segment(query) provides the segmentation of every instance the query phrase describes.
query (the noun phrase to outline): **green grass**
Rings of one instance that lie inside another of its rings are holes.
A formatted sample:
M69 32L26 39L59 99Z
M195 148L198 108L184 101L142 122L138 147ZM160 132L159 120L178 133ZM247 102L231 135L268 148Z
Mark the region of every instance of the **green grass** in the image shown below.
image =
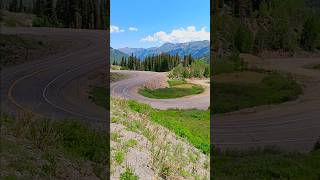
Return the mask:
M316 150L312 152L304 154L300 153L294 153L284 152L271 148L263 150L255 150L244 152L235 152L237 151L229 152L217 152L212 156L213 160L214 167L212 176L216 179L235 179L244 180L267 179L315 179L315 180L320 178L320 150Z
M126 171L120 175L120 180L138 180L139 179L138 176L135 175L130 168L126 168Z
M228 82L214 81L211 83L211 87L213 90L212 98L214 99L212 107L214 113L224 113L261 105L282 103L288 101L297 99L302 92L301 88L290 76L277 73L271 73L265 77L258 83Z
M165 88L154 89L154 90L145 87L138 90L139 94L140 94L146 97L158 99L164 99L177 98L186 96L190 95L199 94L203 92L204 90L202 86L196 85L191 85L188 87L181 87L173 86Z
M123 151L117 151L115 154L115 159L118 164L122 164L122 163L124 160L125 155Z
M167 81L169 82L168 83L170 87L176 86L179 85L186 84L186 81L183 79L171 79Z
M167 128L172 131L179 136L186 139L197 148L204 152L204 153L209 154L210 152L210 115L209 110L195 110L197 109L183 110L174 109L166 110L160 110L154 109L147 105L131 100L130 99L129 104L130 108L140 113L148 114L151 120Z
M16 119L1 112L1 126L7 130L2 135L1 144L7 141L6 149L1 148L1 154L5 153L4 158L11 158L12 155L17 156L18 161L25 159L27 163L20 163L16 164L15 160L10 160L12 171L20 171L21 168L26 174L39 175L42 171L44 176L55 176L56 164L60 162L63 159L62 165L66 163L71 163L73 167L83 166L83 162L89 162L92 167L95 174L100 177L105 173L105 170L98 170L97 168L106 166L108 161L109 141L109 137L105 131L97 130L93 128L88 124L69 119L56 121L38 118L34 118L31 116L25 116L20 119ZM38 161L43 161L48 162L45 164L38 164ZM77 164L72 164L75 160ZM10 141L14 142L16 144L12 144ZM26 178L30 180L35 178Z
M109 95L106 88L102 87L91 87L89 94L89 98L96 104L100 106L108 109L109 104L107 98Z
M131 148L136 146L138 142L136 141L138 140L132 139L129 140L124 143L125 148Z

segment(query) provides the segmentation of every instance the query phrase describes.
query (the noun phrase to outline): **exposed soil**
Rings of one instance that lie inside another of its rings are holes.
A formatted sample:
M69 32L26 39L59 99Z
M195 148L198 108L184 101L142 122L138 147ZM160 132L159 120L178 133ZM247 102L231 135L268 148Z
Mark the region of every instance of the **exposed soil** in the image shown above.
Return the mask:
M64 51L66 47L72 45L72 42L67 40L63 41L55 39L49 36L38 36L19 34L21 35L7 35L1 34L0 36L1 38L0 43L1 51L0 49L1 55L1 65L2 67L6 66L10 66L20 64L27 62L36 60L40 58L43 58L56 53Z

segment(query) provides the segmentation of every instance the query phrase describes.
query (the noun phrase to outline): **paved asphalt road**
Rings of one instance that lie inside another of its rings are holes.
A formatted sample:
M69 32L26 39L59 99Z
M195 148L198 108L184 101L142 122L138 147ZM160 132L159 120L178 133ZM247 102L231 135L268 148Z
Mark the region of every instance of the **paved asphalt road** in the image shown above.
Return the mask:
M106 45L106 35L105 31L82 30L60 29L40 28L16 28L12 29L2 29L2 33L9 34L25 34L37 36L42 36L49 39L72 41L72 46L60 53L55 54L45 58L23 64L2 69L1 74L1 109L14 114L21 114L21 110L30 111L37 115L41 115L52 118L75 118L94 123L105 124L107 115L105 110L95 105L86 98L81 96L82 92L82 81L86 81L82 77L89 73L107 65L107 55L104 50Z
M222 148L238 148L243 149L275 145L285 150L306 152L311 150L320 135L320 71L306 68L308 66L314 64L320 64L320 58L290 58L286 59L273 59L263 60L260 65L267 69L278 70L284 72L291 73L304 85L304 93L297 101L285 103L278 105L266 106L247 109L241 111L223 115L219 115L213 116L212 130L213 134L212 141L215 146Z
M151 72L139 71L133 71L113 70L112 72L128 75L128 78L121 80L111 84L110 89L111 95L114 96L130 99L134 99L141 102L149 104L153 107L159 109L168 109L172 108L187 109L197 108L198 109L208 109L210 102L210 93L209 84L204 86L202 82L202 84L206 91L198 95L194 95L175 99L154 99L145 97L137 93L139 88L144 86L143 85L148 82L155 83L164 83L159 81L165 80L166 73ZM192 82L195 83L200 83L198 82Z

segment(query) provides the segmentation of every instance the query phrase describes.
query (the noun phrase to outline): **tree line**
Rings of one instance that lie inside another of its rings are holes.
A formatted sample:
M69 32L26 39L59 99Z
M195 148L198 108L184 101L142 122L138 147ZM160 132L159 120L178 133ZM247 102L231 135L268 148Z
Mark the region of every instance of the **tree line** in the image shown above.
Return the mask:
M108 17L109 13L106 0L28 0L30 1L24 0L12 0L5 3L0 4L2 9L6 9L13 12L21 12L32 13L37 16L33 23L34 26L45 26L62 27L73 28L96 29L106 29L108 23Z
M265 51L281 51L294 53L302 50L309 51L320 50L320 14L318 10L320 4L313 0L218 0L217 19L216 21L218 29L216 36L219 36L219 46L222 53L231 51L236 51L242 53L262 53Z
M111 64L120 66L124 69L135 70L149 71L162 72L166 72L171 70L180 64L184 66L185 67L189 66L195 61L193 57L189 54L189 55L182 58L177 54L176 55L172 55L165 53L160 53L162 54L148 56L142 61L132 54L128 57L122 57L121 61L119 63L115 61Z

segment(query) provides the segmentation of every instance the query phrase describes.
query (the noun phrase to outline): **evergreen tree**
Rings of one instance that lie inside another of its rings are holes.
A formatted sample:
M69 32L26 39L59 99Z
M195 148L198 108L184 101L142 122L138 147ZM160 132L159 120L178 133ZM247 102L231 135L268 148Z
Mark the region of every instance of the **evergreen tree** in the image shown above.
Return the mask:
M18 10L18 4L17 0L12 0L9 6L9 10L14 12L18 12L19 8Z

